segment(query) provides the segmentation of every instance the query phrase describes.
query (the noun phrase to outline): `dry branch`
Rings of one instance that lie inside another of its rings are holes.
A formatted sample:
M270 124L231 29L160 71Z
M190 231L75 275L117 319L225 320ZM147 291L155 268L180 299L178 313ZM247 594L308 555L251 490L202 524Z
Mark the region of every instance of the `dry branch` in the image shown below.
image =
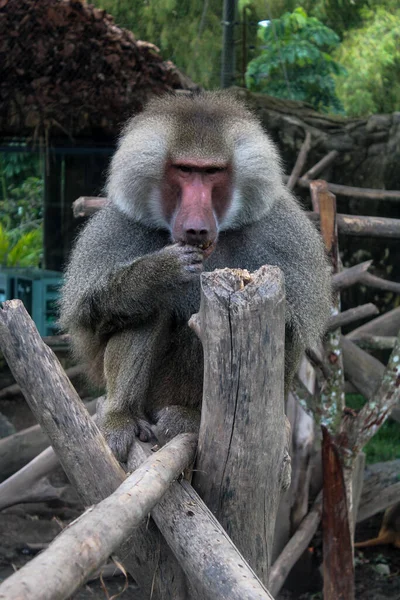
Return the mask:
M322 515L323 529L323 571L324 581L323 594L324 600L354 600L354 572L352 540L350 534L352 528L350 520L350 508L347 501L349 494L346 485L338 448L327 428L323 427L322 461L323 465L323 511Z
M307 158L308 153L311 147L311 136L310 132L307 132L305 138L290 176L287 185L288 189L293 190L302 171Z
M376 514L385 510L397 502L400 497L400 481L382 490L378 493L374 493L373 497L369 499L367 503L364 502L360 507L357 520L360 522Z
M338 291L346 288L351 286L359 281L362 276L368 269L371 265L373 261L369 260L362 263L353 266L340 272L333 275L332 280L332 286L334 291Z
M170 485L189 464L193 460L197 439L194 434L184 434L177 437L155 454L151 456L107 498L87 511L62 532L48 548L0 585L0 598L17 598L21 600L43 600L66 599L83 584L92 573L103 564L118 546L122 544L133 528L138 526L153 507L162 497Z
M380 313L378 309L373 303L367 303L369 304L362 305L349 309L331 317L328 324L328 331L332 331L354 322Z

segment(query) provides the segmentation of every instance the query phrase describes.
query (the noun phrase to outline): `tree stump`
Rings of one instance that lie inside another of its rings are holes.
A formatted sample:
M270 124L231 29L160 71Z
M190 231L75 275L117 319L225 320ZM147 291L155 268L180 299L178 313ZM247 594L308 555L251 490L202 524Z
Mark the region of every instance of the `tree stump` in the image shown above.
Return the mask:
M201 304L199 313L192 318L191 325L201 338L205 360L203 401L197 461L192 484L260 578L267 586L277 510L282 492L290 484L290 466L288 434L284 412L284 368L285 302L283 276L278 267L264 266L251 275L247 271L223 269L201 275Z

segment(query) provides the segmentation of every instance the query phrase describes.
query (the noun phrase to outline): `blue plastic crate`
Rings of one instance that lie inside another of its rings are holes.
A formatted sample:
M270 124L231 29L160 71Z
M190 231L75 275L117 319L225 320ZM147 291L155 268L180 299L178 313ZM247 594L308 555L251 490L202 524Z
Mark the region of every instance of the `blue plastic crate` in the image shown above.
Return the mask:
M53 271L48 271L40 269L12 268L2 269L0 271L0 301L12 299L20 299L36 324L39 332L42 336L56 335L59 331L56 323L58 318L58 311L57 304L59 296L59 289L63 281L61 273Z

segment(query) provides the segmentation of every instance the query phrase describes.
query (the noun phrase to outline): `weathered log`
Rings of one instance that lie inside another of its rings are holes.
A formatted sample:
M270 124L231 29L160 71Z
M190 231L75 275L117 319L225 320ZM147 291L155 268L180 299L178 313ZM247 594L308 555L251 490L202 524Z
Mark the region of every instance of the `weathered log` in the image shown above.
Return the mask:
M331 317L328 324L328 331L332 331L336 329L373 315L380 314L378 309L373 303L367 303L369 304L362 305L349 309Z
M49 444L49 439L38 424L0 440L0 481L13 474L27 464L46 448ZM96 409L96 400L91 400L84 405L88 411L92 416Z
M151 515L171 549L178 558L189 580L191 589L190 600L274 600L265 588L223 528L192 487L186 480L180 480L172 485L152 511ZM144 459L148 450L141 444L135 444L131 451L128 462L129 469L133 468ZM162 567L162 555L159 563Z
M300 524L295 533L272 566L270 574L269 589L272 595L277 595L282 587L290 571L306 549L309 543L316 532L321 519L322 509L322 492L317 497L310 511Z
M371 265L373 261L369 260L364 262L343 270L338 273L334 274L332 278L332 286L334 291L339 291L346 288L351 286L359 281L362 276L368 269Z
M193 479L194 487L263 582L267 585L276 515L281 494L290 482L290 462L284 412L284 294L282 274L278 268L265 266L251 275L245 271L224 269L201 275L201 310L190 322L202 341L205 359L203 400L198 452Z
M52 351L43 342L21 301L13 300L4 303L0 313L0 345L4 355L34 415L46 432L68 477L86 506L99 502L115 490L125 478L125 473L116 460L96 425L87 412ZM132 574L145 594L149 595L153 589L153 598L166 599L170 597L160 578L154 578L158 562L158 536L148 530L145 524L135 529L134 533L117 552L126 567ZM179 578L181 571L171 554L170 570L164 574L165 581L173 581L175 577ZM176 595L171 597L180 598Z
M289 179L287 185L288 189L293 190L302 171L305 163L307 159L307 156L311 146L311 136L310 132L307 132L303 143Z
M351 340L365 334L371 335L388 336L396 335L400 330L400 307L398 307L364 324L350 332L346 337L347 339Z
M153 507L162 497L170 485L190 463L193 459L197 443L197 436L191 433L178 436L155 454L151 456L108 497L85 513L62 532L48 548L0 585L0 598L18 598L22 600L43 600L66 599L83 584L92 573L104 563L117 547L121 545L130 534L131 530L142 522Z
M237 600L241 598L272 600L265 589L242 557L220 525L191 487L183 482L176 482L165 494L162 501L151 512L152 516L177 556L184 559L184 570L200 591L204 583L204 590L191 597L195 599L233 598ZM7 501L8 482L18 483L21 493L24 493L21 487L25 482L29 485L42 475L47 475L59 462L52 448L48 448L26 466L4 483L4 497L0 485L0 501ZM133 471L152 454L148 444L135 443L131 449L128 464L129 471ZM165 573L164 561L169 560L164 539L160 537L157 547L157 569ZM186 586L181 594L182 581L167 580L166 585L174 589L173 599L182 597L187 600ZM221 591L220 580L213 575L218 572L224 574L224 595L218 596ZM154 525L151 520L147 525L148 536L153 533ZM215 545L216 532L220 543Z

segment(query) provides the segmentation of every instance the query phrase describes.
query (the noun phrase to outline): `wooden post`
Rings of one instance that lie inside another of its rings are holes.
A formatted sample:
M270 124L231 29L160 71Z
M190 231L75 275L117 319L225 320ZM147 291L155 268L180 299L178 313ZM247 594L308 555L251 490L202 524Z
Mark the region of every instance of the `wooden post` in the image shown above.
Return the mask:
M341 425L343 411L345 406L343 358L340 343L340 328L327 334L324 346L330 365L330 375L321 394L321 423L323 427L322 458L323 480L323 546L324 600L354 600L354 573L352 540L351 536L352 526L353 487L352 483L353 469L344 469L335 441ZM336 213L336 197L329 191L325 180L310 182L311 197L314 210L320 214L320 228L327 252L331 260L334 274L339 273L340 267ZM340 313L340 292L335 292L333 299L333 317Z
M251 275L245 271L225 269L203 274L201 280L202 293L200 310L190 323L202 340L205 359L203 401L197 460L193 477L193 484L195 488L265 585L268 584L275 521L281 493L290 483L289 441L284 412L284 362L285 306L283 277L278 267L264 266Z

